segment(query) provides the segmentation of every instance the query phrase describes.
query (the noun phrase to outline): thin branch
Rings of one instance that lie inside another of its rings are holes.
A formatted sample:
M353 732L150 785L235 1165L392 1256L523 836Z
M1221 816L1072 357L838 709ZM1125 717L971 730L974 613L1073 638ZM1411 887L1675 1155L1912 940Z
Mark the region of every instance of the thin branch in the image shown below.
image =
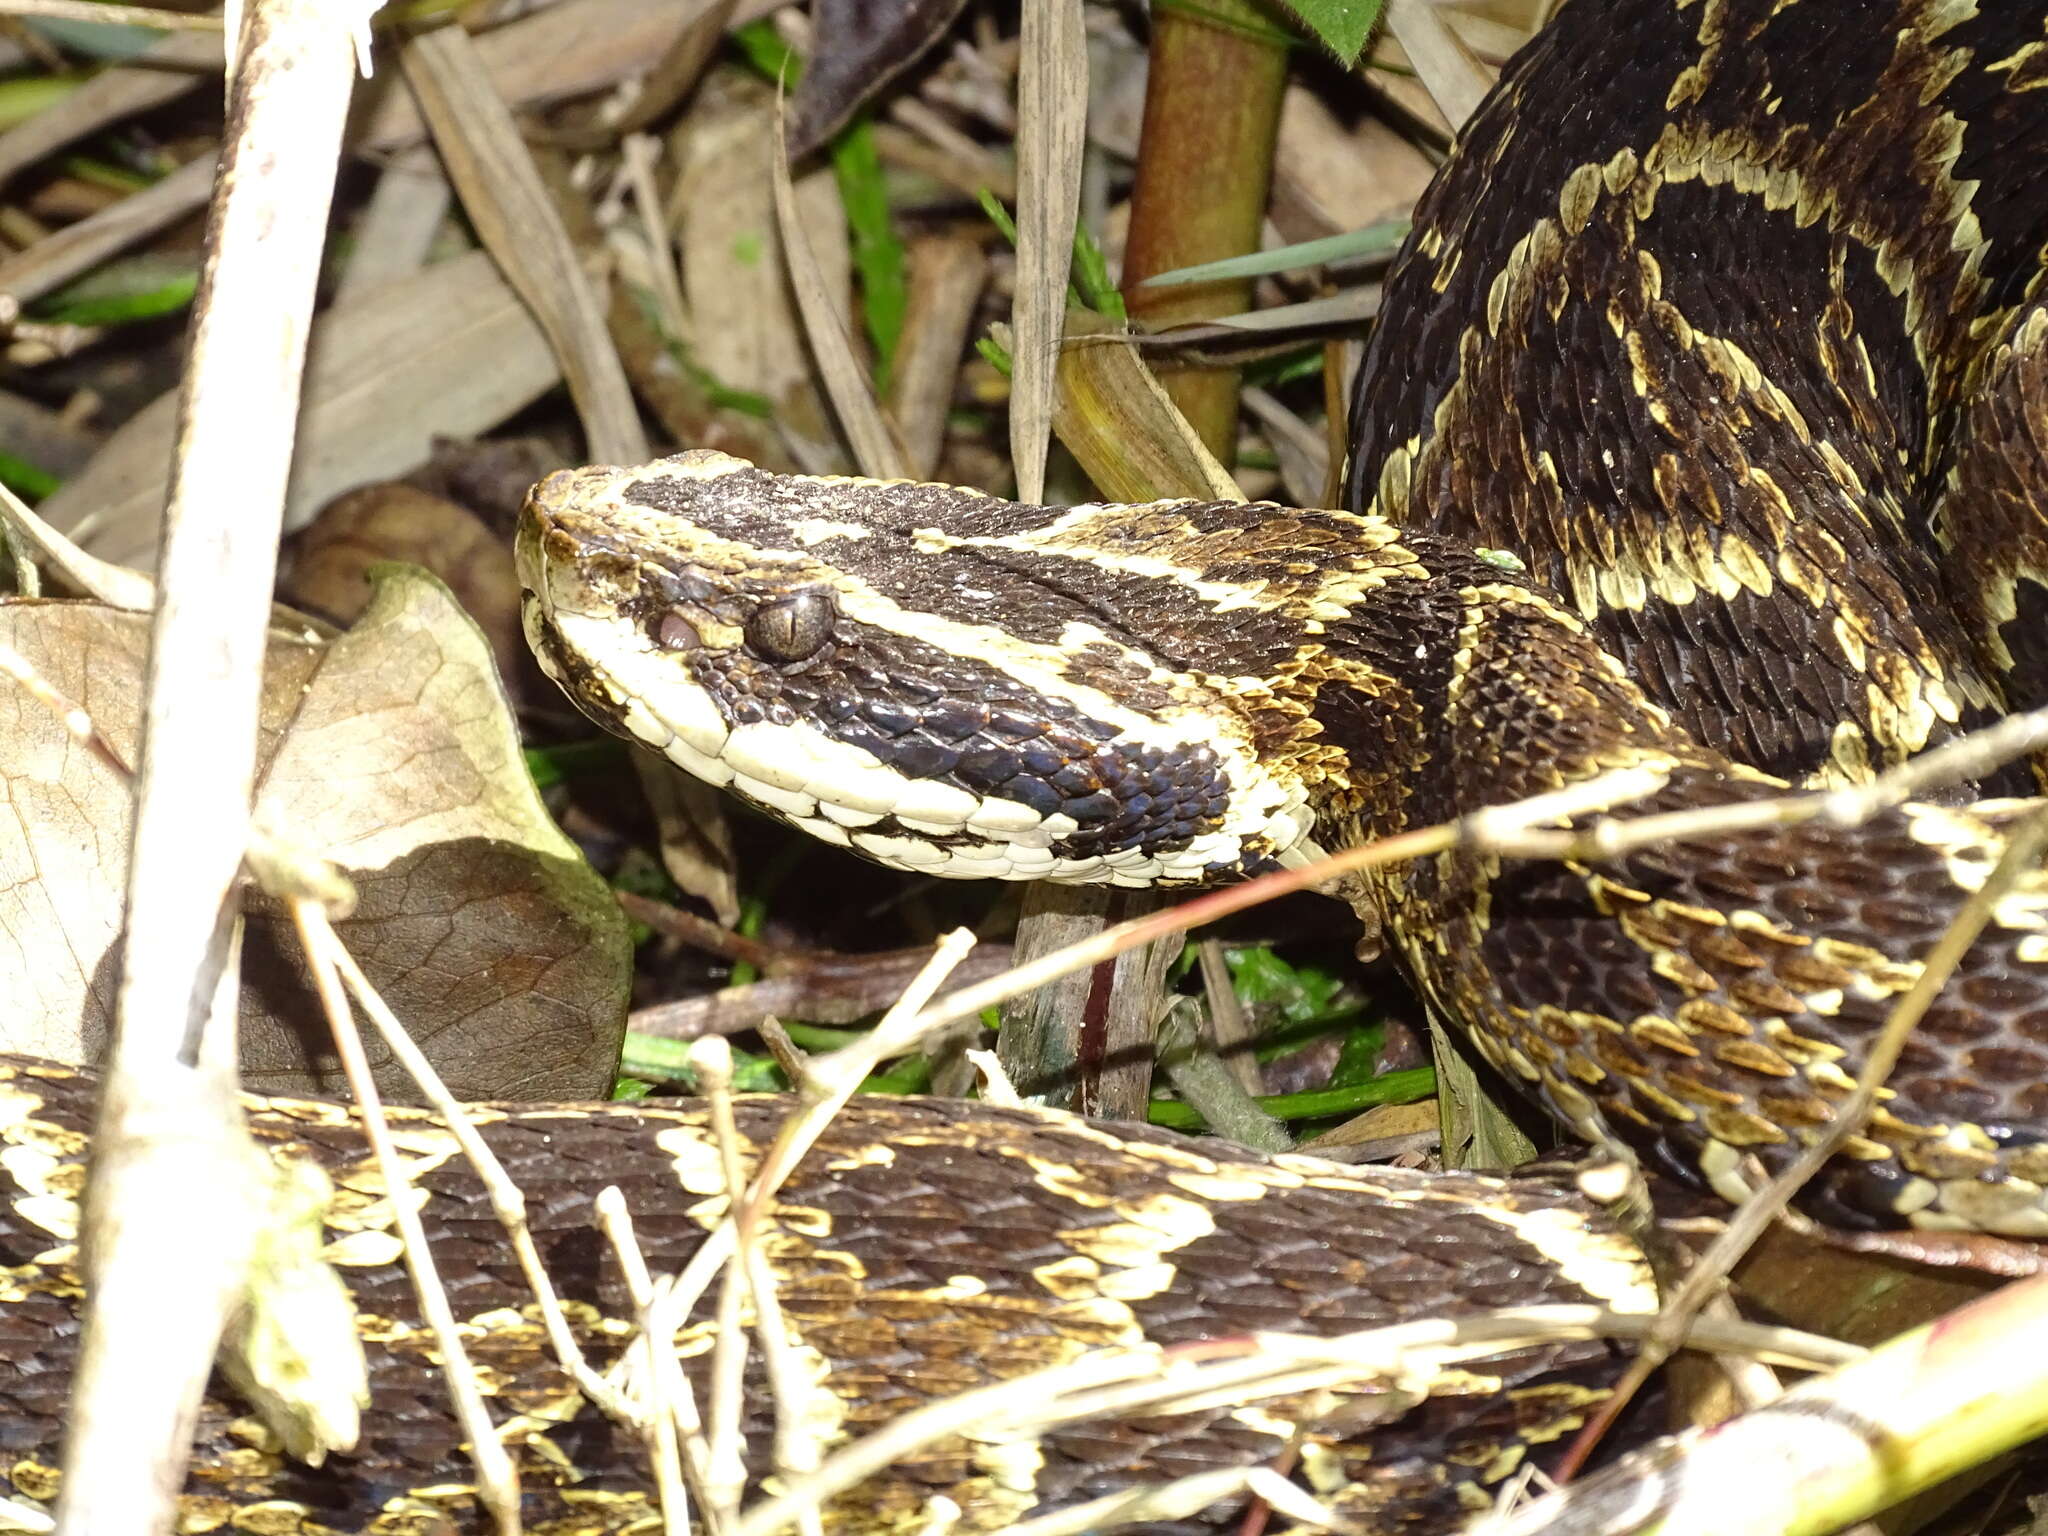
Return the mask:
M359 1122L376 1161L422 1316L442 1357L442 1373L477 1474L478 1496L502 1536L517 1536L521 1528L518 1470L496 1433L431 1254L405 1163L393 1141L338 970L329 961L331 950L318 936L326 921L324 912L310 902L295 899L290 905L318 995L332 1027L332 1039L358 1108Z
M226 138L207 229L153 620L112 1054L101 1102L84 1244L91 1290L73 1393L58 1523L65 1536L118 1536L172 1528L194 1419L227 1313L239 1295L265 1212L251 1173L257 1154L234 1104L233 1028L238 992L239 883L248 836L267 619L307 332L366 0L259 0L245 8L235 47Z
M541 1320L562 1370L595 1406L618 1422L641 1427L639 1411L588 1364L567 1321L528 1224L525 1196L475 1127L466 1108L455 1098L321 913L300 927L320 949L323 962L334 965L396 1059L435 1107L484 1186L494 1212L509 1239L522 1272L537 1301Z
M786 1490L748 1510L735 1536L767 1536L924 1447L969 1430L981 1441L1033 1437L1056 1425L1107 1413L1168 1415L1377 1381L1416 1391L1438 1372L1459 1363L1550 1342L1603 1337L1641 1338L1656 1324L1655 1314L1620 1314L1586 1304L1497 1309L1454 1319L1430 1319L1324 1338L1262 1332L1242 1340L1236 1354L1199 1360L1151 1346L1090 1351L1073 1361L971 1391L912 1410L835 1453L800 1487ZM1868 1352L1794 1330L1700 1320L1686 1339L1694 1347L1756 1355L1811 1369L1855 1364Z
M654 1289L622 1192L615 1186L606 1186L596 1197L595 1210L601 1228L615 1251L641 1333L633 1348L638 1353L649 1402L639 1418L652 1463L665 1536L689 1536L688 1501L676 1427L669 1405L663 1401L664 1378L657 1359L661 1353L674 1354L668 1342L657 1338L649 1328Z

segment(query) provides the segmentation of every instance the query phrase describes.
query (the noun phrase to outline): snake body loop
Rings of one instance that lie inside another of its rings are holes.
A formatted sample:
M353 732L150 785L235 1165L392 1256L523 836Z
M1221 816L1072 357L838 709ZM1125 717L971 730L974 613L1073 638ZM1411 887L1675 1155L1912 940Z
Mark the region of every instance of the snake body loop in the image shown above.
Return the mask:
M918 872L1178 885L1232 878L1636 767L1661 784L1638 811L1710 807L1868 775L2010 709L2048 703L2048 4L1899 0L1578 0L1505 70L1435 184L1393 269L1356 394L1348 511L1200 503L1034 509L942 486L772 475L713 452L557 475L535 490L518 538L528 629L543 664L592 717L825 840ZM1106 1343L1172 1347L1271 1325L1334 1331L1378 1318L1554 1298L1649 1306L1635 1257L1574 1197L1463 1178L1353 1172L1020 1111L933 1103L856 1107L784 1191L769 1252L823 1436L835 1442L928 1399ZM1522 862L1468 847L1375 873L1343 894L1386 931L1422 994L1584 1136L1616 1136L1732 1197L1830 1122L1874 1033L2028 808L2023 768L1848 830L1815 822L1701 836L1591 864ZM1532 1445L1567 1435L1613 1378L1607 1350L1570 1345L1474 1369L1421 1404L1283 1402L1163 1420L1110 1419L1011 1444L959 1436L829 1512L833 1534L932 1529L941 1494L971 1531L1141 1480L1298 1452L1301 1475L1363 1530L1447 1530L1471 1518ZM1830 1219L2048 1236L2048 876L2034 870L2009 891L1907 1048L1882 1107L1811 1197ZM225 1398L210 1404L184 1516L190 1529L429 1531L472 1521L475 1506L351 1120L331 1105L258 1104L258 1135L341 1176L327 1226L353 1282L378 1397L364 1449L315 1473L290 1465ZM75 1202L83 1180L90 1082L52 1064L0 1057L0 1400L0 1492L47 1499L76 1328ZM651 1486L631 1436L598 1418L547 1361L499 1232L445 1131L426 1115L404 1126L433 1234L547 1530L641 1529ZM722 1211L724 1180L694 1105L479 1110L534 1208L580 1333L601 1358L627 1335L616 1276L586 1218L596 1188L621 1185L657 1268L681 1262ZM709 1345L700 1320L678 1342L693 1363ZM744 1113L757 1150L773 1105Z

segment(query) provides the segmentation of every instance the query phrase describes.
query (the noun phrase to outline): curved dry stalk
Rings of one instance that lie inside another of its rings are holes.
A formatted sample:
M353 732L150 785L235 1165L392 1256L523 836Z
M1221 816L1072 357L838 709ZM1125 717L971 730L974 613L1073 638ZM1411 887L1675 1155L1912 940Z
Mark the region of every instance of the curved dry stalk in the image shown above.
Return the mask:
M192 1425L226 1316L240 1294L263 1214L259 1198L222 1199L260 1159L234 1107L233 1033L238 987L238 883L249 838L263 652L308 325L366 0L255 0L243 13L221 170L208 223L154 618L130 862L116 1041L102 1100L84 1246L92 1286L67 1438L58 1528L68 1536L116 1536L170 1529Z
M563 1372L595 1406L618 1422L644 1428L644 1415L588 1363L567 1321L528 1224L525 1197L476 1128L464 1106L454 1098L433 1067L317 908L309 908L299 930L310 951L317 946L323 962L334 966L388 1048L439 1113L485 1188L495 1216L506 1232L523 1275L536 1298L542 1323Z
M662 1349L650 1327L650 1310L655 1290L622 1192L614 1184L598 1192L594 1208L601 1228L616 1254L641 1334L631 1347L637 1355L650 1404L638 1417L653 1469L664 1536L689 1536L689 1504L678 1434L670 1406L662 1399L667 1382L658 1365Z
M1622 1314L1584 1304L1499 1309L1456 1319L1429 1319L1324 1338L1264 1333L1250 1335L1237 1355L1191 1362L1153 1345L1092 1351L1074 1360L917 1408L834 1453L807 1482L759 1503L740 1520L734 1536L769 1536L908 1455L970 1428L977 1440L1027 1439L1059 1424L1112 1413L1169 1415L1381 1379L1399 1390L1424 1391L1428 1378L1450 1365L1547 1342L1605 1337L1642 1337L1658 1322L1655 1314ZM1811 1369L1855 1363L1868 1352L1795 1330L1702 1320L1687 1335L1693 1347L1753 1355Z
M377 1163L421 1313L442 1356L442 1372L456 1417L466 1437L477 1476L478 1499L491 1514L500 1536L517 1536L521 1528L518 1472L493 1425L427 1241L410 1177L391 1135L338 970L331 961L331 947L320 944L317 931L325 925L325 913L310 901L292 900L290 906L331 1031L332 1039L358 1108L359 1122Z
M1486 1536L1549 1536L1568 1531L1598 1531L1608 1536L1810 1536L1839 1531L1962 1470L2048 1431L2048 1276L2016 1283L1880 1346L1856 1362L1796 1387L1772 1404L1713 1427L1660 1442L1481 1528Z

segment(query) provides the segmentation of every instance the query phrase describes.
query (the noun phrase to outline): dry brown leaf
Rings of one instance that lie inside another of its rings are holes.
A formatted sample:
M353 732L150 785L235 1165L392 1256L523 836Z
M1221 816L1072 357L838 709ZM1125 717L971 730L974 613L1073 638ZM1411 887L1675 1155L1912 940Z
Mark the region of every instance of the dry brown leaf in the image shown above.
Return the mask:
M315 321L285 527L301 527L334 496L360 485L399 476L428 458L437 435L471 436L498 424L559 381L559 369L540 329L484 252L471 252L337 306ZM52 524L74 532L91 552L118 563L152 568L176 424L176 394L165 394L123 425L88 466L41 505Z
M177 31L166 34L130 65L105 70L0 137L0 186L26 167L39 164L56 151L115 122L165 104L201 86L217 88L224 55L223 35L218 32Z
M745 72L732 68L715 72L667 141L678 173L671 204L680 250L691 355L718 383L781 403L805 396L804 418L818 422L822 411L782 250L771 186L775 100L774 88ZM843 326L851 323L852 307L851 261L841 206L829 166L796 177L796 201L832 312Z
M524 108L604 90L653 70L717 0L683 0L655 5L645 0L564 0L478 35L474 42L496 95L513 107ZM387 81L352 142L357 150L390 150L421 141L427 132L416 104L400 82ZM740 0L728 18L728 26L742 25L781 5L785 0Z
M775 211L785 264L808 342L833 410L862 473L875 478L905 478L904 452L875 396L868 373L857 355L847 325L835 309L829 277L818 258L813 230L797 200L788 167L783 116L779 110L775 117L774 148L770 169Z
M116 254L204 206L212 190L215 167L213 156L203 154L156 182L39 241L0 262L0 291L23 303L39 298Z
M1235 482L1205 447L1126 338L1096 313L1075 307L1067 317L1068 344L1060 356L1053 427L1107 500L1138 502L1175 496L1240 501L1245 499Z
M811 11L814 40L807 69L796 87L791 106L790 153L800 159L823 145L857 109L913 63L949 29L963 7L965 0L813 0Z
M393 154L382 168L363 210L350 226L350 250L337 287L337 301L352 300L384 283L409 278L427 265L433 245L445 227L454 196L436 155L429 146L419 145Z
M890 404L915 477L929 479L936 471L944 444L948 414L954 399L968 333L987 278L988 261L979 244L963 237L933 236L912 241L907 252L909 304L895 362Z
M1362 117L1354 126L1340 122L1318 94L1300 85L1291 85L1284 96L1275 159L1271 215L1286 240L1302 241L1364 228L1384 220L1405 219L1435 172L1429 158L1413 143L1373 116Z
M413 38L402 50L403 67L430 125L442 162L481 240L549 337L578 413L591 455L600 461L627 464L644 462L650 451L625 374L606 327L603 306L504 101L497 94L467 33L451 26Z
M482 638L436 582L417 571L386 575L363 621L327 646L273 633L262 710L258 820L274 834L333 858L356 883L360 902L341 933L456 1092L464 1097L597 1097L606 1092L623 1025L629 957L623 925L606 889L539 806ZM20 835L1 842L0 985L13 1003L0 1023L3 1048L75 1061L98 1056L110 1029L130 808L128 783L73 744L43 707L11 684L0 690L0 764ZM0 638L26 655L50 684L85 708L119 755L133 762L149 618L85 603L15 603L0 607ZM242 1030L248 1081L266 1092L335 1090L339 1074L311 1068L301 1030L324 1031L313 996L285 954L287 923L266 919L258 902L246 945ZM389 1062L378 1063L386 1091L412 1097Z
M706 902L721 925L731 929L740 917L738 881L725 799L720 791L650 753L634 752L632 762L655 822L663 866L682 893Z
M1493 85L1496 71L1481 63L1459 38L1433 0L1387 0L1386 31L1396 41L1439 114L1439 120L1455 133Z
M442 581L486 636L501 679L518 700L557 697L533 664L521 630L519 586L508 540L468 507L402 483L386 483L351 491L329 504L296 541L288 574L278 593L288 603L344 625L354 622L369 605L373 591L370 573L377 564L395 561L420 566Z

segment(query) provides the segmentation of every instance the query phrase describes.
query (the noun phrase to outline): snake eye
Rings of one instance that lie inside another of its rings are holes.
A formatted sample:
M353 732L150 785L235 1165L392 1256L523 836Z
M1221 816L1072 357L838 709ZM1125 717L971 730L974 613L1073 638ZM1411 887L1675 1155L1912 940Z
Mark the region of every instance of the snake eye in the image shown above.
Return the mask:
M751 649L771 660L787 663L802 661L815 654L829 637L836 611L830 594L813 588L763 605L745 623L745 638Z

